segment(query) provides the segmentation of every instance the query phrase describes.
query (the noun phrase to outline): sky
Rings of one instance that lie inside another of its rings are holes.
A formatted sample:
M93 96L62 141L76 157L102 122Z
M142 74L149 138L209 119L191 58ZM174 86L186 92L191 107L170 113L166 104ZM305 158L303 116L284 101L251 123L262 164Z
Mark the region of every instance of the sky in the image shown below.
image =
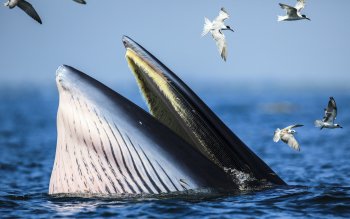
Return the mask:
M41 16L44 25L38 24L18 8L11 10L0 6L0 86L27 86L31 85L55 87L55 71L59 65L66 64L77 68L116 90L121 89L137 89L135 81L127 65L125 58L125 49L121 41L122 35L127 35L146 48L171 69L191 87L243 87L251 89L274 87L300 89L323 88L330 85L330 89L350 91L350 72L350 25L350 0L334 0L331 5L329 0L308 1L304 12L312 21L277 22L277 15L283 15L284 11L279 7L278 2L294 5L294 0L254 0L178 0L174 1L158 0L137 1L133 0L124 1L108 0L87 0L88 5L81 5L69 0L29 0ZM228 48L228 58L226 63L221 59L214 42L210 36L200 37L205 17L212 19L216 17L221 7L225 7L231 17L225 23L233 28L235 32L226 32Z

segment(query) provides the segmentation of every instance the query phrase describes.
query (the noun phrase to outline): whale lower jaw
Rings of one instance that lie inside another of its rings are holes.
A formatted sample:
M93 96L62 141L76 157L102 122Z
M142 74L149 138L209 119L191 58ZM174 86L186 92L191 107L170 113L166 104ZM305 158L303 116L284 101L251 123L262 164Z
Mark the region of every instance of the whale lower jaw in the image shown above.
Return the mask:
M79 71L67 66L62 66L57 71L56 80L59 93L59 106L57 116L57 143L55 160L49 186L49 194L81 194L118 195L157 194L195 190L205 188L222 189L236 189L237 187L226 175L222 170L218 168L170 130L137 106L99 82Z

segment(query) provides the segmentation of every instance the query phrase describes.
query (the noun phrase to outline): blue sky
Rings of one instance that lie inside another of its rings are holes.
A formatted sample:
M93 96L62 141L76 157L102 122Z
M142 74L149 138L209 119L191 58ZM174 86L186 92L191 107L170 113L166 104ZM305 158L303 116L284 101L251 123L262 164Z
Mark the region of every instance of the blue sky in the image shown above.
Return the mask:
M88 5L80 5L70 0L53 0L47 1L31 0L43 21L43 25L39 25L18 8L11 10L4 7L0 7L0 54L0 84L54 85L55 71L60 64L68 64L85 72L111 87L126 87L137 88L125 60L125 50L121 41L122 35L128 35L155 55L192 87L207 86L241 86L254 88L259 87L274 87L321 88L328 84L334 83L334 89L349 90L350 74L350 15L348 11L350 7L350 1L346 0L327 1L323 0L314 1L309 0L304 12L312 21L304 21L277 23L277 16L284 13L277 3L282 2L293 5L296 1L288 0L257 0L253 1L239 0L222 1L214 0L178 0L174 1L156 0L141 1L87 0ZM225 7L232 17L227 22L236 32L227 32L228 50L228 59L226 63L221 60L213 40L208 36L200 38L205 15L210 19L216 17L221 7Z

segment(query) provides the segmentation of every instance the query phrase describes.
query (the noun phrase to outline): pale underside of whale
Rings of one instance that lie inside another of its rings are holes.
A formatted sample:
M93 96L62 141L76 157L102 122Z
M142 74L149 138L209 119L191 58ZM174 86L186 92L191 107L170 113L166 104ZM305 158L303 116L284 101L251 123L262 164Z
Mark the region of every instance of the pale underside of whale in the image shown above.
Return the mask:
M284 183L269 167L240 141L182 81L154 57L131 39L124 37L123 41L127 51L126 56L128 63L136 78L153 117L143 110L120 95L96 80L73 68L66 66L62 66L57 70L56 79L59 95L59 106L57 116L57 143L55 160L49 186L49 194L81 194L104 195L145 194L155 194L195 190L204 188L232 190L242 188L242 184L250 183L254 185L261 184L272 184L283 185Z
M143 110L137 106L92 78L68 66L62 66L57 71L56 79L59 92L59 106L57 116L57 139L56 156L50 181L49 194L156 194L181 191L200 188L236 188L223 172L165 126L158 122Z

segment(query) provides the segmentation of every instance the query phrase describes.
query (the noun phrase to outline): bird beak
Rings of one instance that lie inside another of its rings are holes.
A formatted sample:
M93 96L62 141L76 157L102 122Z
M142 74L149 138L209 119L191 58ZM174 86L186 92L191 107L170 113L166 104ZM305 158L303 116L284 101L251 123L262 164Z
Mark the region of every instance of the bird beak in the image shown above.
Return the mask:
M222 30L231 30L233 32L235 31L232 29L230 28L232 27L226 26L227 27Z
M340 128L343 128L341 125Z
M312 20L310 18L305 18L310 21Z

